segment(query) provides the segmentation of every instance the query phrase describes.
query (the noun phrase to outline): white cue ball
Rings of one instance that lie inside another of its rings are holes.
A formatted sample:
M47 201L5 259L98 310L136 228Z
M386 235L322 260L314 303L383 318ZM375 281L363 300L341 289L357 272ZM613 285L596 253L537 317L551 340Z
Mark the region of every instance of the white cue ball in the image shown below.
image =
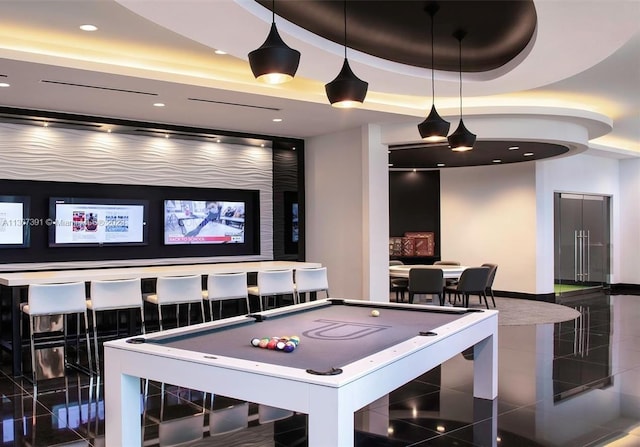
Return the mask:
M371 316L376 317L378 317L380 315L379 311L374 309L374 310L371 311Z

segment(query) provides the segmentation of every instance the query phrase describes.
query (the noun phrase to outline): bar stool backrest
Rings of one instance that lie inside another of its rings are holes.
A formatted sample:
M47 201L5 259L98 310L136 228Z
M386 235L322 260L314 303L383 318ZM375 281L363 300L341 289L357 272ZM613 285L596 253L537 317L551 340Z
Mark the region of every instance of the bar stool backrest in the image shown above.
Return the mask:
M258 409L258 420L259 424L263 424L273 422L291 417L293 415L293 411L270 406L262 404L259 404Z
M54 315L59 314L82 313L86 312L86 294L84 282L75 282L71 283L47 284L33 284L29 286L28 295L29 314L33 316L36 315Z
M91 281L90 288L90 297L93 310L107 310L141 307L143 303L142 297L141 278L118 280L97 280Z
M214 410L209 413L209 432L210 436L214 436L233 432L248 427L249 410L249 406L248 402L243 402L218 410Z
M303 293L317 291L328 291L328 286L327 267L320 267L318 268L305 268L297 269L295 273L295 280L296 288L298 293Z
M192 303L197 302L202 300L202 279L200 275L191 275L189 276L158 277L156 287L157 302L161 305L170 304Z
M263 296L274 295L295 294L295 288L293 278L293 269L287 269L285 270L279 270L259 271L257 275L257 283L260 295Z
M175 419L166 420L159 423L158 430L158 442L160 447L174 447L183 446L203 438L204 418L204 413L197 414Z
M208 275L207 284L208 299L216 301L228 299L248 298L247 281L247 272L238 272L236 273L214 273Z

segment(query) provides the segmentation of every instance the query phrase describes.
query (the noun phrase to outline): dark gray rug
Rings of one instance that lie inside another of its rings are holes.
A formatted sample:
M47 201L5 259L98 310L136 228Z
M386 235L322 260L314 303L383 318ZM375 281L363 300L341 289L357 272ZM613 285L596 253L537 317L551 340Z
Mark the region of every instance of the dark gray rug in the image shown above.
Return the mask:
M518 299L499 297L495 297L496 308L499 312L499 325L529 325L555 323L576 319L580 314L578 311L570 307L558 304L522 299ZM470 300L470 307L476 308L486 308L484 304L479 304L477 297L472 296ZM494 309L491 305L491 299L489 298L490 309Z
M580 314L578 311L568 306L557 304L531 300L496 297L496 310L500 311L499 316L499 325L509 326L520 325L529 325L556 323L576 319ZM483 301L481 305L477 296L471 296L469 304L471 308L486 308ZM416 304L431 304L430 297L421 296L417 296ZM395 294L389 296L395 301ZM491 310L493 308L489 297L489 303Z

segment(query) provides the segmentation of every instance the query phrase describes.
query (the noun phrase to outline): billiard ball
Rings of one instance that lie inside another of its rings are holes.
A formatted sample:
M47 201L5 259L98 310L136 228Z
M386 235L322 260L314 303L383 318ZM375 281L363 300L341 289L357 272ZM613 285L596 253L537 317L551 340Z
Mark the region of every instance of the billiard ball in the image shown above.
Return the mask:
M255 347L259 347L260 341L260 339L258 338L253 338L251 341L251 345Z
M284 350L285 346L286 346L286 342L281 339L276 344L275 349L278 350Z
M269 349L274 350L278 341L274 339L272 339L268 342L267 347Z
M296 344L290 341L286 343L283 349L284 352L289 352L287 353L294 351L296 348Z
M296 346L300 343L300 339L299 337L294 335L289 338L289 341L293 342Z
M267 346L270 340L268 338L264 338L260 340L259 345L260 348L267 348Z
M374 317L378 317L380 315L379 311L374 309L374 310L371 311L371 316Z

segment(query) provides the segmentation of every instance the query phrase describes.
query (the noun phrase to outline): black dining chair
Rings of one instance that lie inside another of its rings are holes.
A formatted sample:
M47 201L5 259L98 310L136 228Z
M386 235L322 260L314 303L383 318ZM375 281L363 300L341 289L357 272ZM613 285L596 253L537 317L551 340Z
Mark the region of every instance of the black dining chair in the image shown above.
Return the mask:
M495 298L493 290L493 284L497 272L498 264L484 263L481 267L489 267L490 271L485 292L487 294L491 297L494 309L496 307Z
M415 294L426 294L437 295L441 306L444 305L444 277L442 269L428 268L411 268L409 271L408 289L409 293L409 303L413 303Z
M390 291L395 292L396 302L404 301L405 293L408 289L408 278L401 278L395 277L390 279ZM389 260L389 266L400 265L404 265L403 261L397 260Z
M486 293L486 289L490 273L490 267L470 267L465 269L461 275L457 284L445 287L445 291L449 294L453 294L455 298L454 303L457 302L458 297L461 297L463 307L469 307L469 299L470 295L478 295L482 301L483 298L487 309L489 309Z

